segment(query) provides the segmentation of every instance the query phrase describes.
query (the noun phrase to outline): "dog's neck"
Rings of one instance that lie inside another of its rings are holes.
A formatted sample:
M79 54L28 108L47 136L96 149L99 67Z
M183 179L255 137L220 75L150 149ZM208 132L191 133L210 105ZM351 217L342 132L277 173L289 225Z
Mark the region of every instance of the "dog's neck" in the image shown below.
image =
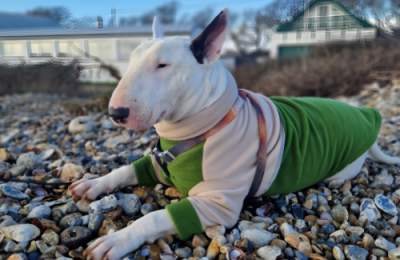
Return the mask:
M181 104L177 104L178 110L173 120L165 120L155 125L158 134L164 138L174 140L182 140L191 138L199 135L208 130L220 120L221 120L233 105L238 95L236 82L230 72L220 64L209 70L201 81L202 86L195 88L191 88L191 91L186 92Z

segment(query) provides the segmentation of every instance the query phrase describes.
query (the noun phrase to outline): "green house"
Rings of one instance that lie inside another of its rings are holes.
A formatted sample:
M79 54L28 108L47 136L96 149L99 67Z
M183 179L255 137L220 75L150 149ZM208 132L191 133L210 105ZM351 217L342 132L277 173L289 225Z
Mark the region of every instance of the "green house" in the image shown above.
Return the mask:
M289 21L279 24L271 36L270 47L270 53L273 58L290 58L308 55L314 45L338 42L368 40L376 38L377 34L377 28L366 20L353 14L349 9L338 0L312 0L305 9L296 15Z

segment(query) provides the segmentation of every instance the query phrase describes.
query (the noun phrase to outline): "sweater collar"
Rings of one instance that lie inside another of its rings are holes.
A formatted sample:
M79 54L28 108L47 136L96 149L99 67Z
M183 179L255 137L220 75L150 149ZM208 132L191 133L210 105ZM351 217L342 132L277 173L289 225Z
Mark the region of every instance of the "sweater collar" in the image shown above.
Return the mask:
M230 110L238 97L238 90L234 80L232 77L228 77L228 83L222 96L209 106L194 115L176 122L171 122L163 121L155 125L155 128L160 137L171 140L179 141L192 138L203 134L217 124Z

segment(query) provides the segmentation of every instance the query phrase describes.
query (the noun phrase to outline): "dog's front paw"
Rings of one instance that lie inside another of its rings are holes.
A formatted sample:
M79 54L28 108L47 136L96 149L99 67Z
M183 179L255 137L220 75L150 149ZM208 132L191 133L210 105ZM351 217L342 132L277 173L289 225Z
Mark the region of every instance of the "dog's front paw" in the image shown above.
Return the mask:
M69 190L74 200L85 199L89 200L93 200L97 198L100 194L105 193L111 192L112 190L108 185L104 179L103 180L104 176L99 178L91 179L81 179L73 183L69 186Z
M89 245L87 249L85 250L83 255L88 259L93 260L100 260L104 259L109 260L113 260L120 259L124 256L138 248L143 242L140 238L136 237L133 231L127 227L116 232L99 238Z

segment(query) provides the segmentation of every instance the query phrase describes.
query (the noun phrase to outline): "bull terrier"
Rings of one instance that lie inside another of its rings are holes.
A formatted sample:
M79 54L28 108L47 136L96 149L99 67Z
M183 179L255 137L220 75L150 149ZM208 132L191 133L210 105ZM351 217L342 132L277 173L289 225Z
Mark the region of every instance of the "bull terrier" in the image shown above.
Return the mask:
M245 197L291 193L326 179L340 183L352 178L358 174L367 156L379 161L391 164L400 163L400 159L386 155L375 145L382 119L376 110L368 108L357 108L331 99L311 98L267 97L245 90L238 90L232 75L218 60L227 30L227 10L222 10L199 36L192 40L188 37L163 37L162 25L155 19L153 23L153 39L140 44L131 54L129 68L112 94L109 106L109 112L114 122L127 128L142 131L154 126L160 137L159 143L152 152L129 165L121 167L102 177L78 180L69 187L73 197L93 200L100 195L128 185L154 185L159 182L175 186L186 198L147 214L123 229L99 238L89 245L83 254L91 259L118 259L141 246L144 242L150 242L169 234L177 234L181 239L186 239L212 225L234 226L238 219Z

